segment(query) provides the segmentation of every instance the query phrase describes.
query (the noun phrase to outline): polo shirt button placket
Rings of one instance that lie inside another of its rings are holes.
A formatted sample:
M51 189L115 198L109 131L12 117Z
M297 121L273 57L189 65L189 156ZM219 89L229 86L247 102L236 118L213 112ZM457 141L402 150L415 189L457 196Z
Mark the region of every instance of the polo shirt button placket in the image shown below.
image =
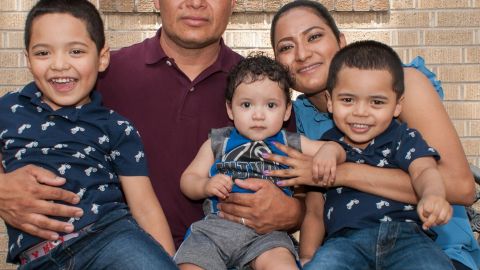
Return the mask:
M195 87L193 86L188 90L191 92L193 92L195 89Z
M171 67L172 65L171 61L170 60L166 60L166 64Z
M50 115L49 117L48 115L48 119L52 121L53 119L54 121L55 117L54 115Z

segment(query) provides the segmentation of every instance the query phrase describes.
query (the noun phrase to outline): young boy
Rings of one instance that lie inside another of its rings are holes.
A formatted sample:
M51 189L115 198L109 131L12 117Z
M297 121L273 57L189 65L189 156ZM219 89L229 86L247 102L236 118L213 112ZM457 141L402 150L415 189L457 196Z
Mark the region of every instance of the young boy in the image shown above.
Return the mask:
M21 269L54 269L58 268L87 269L176 269L175 264L162 247L170 254L174 253L173 241L162 209L152 189L147 173L147 167L140 138L135 128L124 118L101 105L101 97L94 89L98 71L105 71L109 61L109 50L106 46L102 20L94 5L86 0L40 0L28 14L25 29L25 42L28 67L35 80L18 91L7 94L0 99L0 136L3 169L7 173L28 164L35 164L51 171L66 179L64 189L77 193L81 199L76 206L82 208L83 215L64 220L71 224L70 233L62 235L56 240L45 241L7 225L9 240L8 261L21 264Z
M212 130L209 139L203 144L195 158L183 174L181 180L181 190L189 198L195 200L207 198L204 205L205 219L192 224L190 233L178 250L174 258L181 269L224 269L234 267L242 269L250 265L253 269L297 269L295 260L296 254L293 244L287 233L277 231L261 235L245 225L245 221L241 219L241 224L222 219L216 215L218 211L216 207L217 198L224 199L232 192L248 192L233 184L234 179L260 178L274 182L278 180L264 175L264 171L279 168L280 164L273 163L261 158L264 153L280 153L273 143L277 142L301 149L307 154L312 155L321 147L326 151L333 153L324 160L329 174L337 162L342 162L345 157L345 153L338 143L313 141L294 133L289 133L282 129L283 122L290 117L291 109L290 90L291 80L287 70L273 60L263 55L255 55L244 59L234 68L229 76L228 88L226 94L226 102L227 112L235 127L229 127ZM291 190L285 187L284 192L291 195Z
M347 161L367 164L381 167L400 168L408 172L412 180L412 184L420 200L416 212L414 206L344 187L326 190L324 207L322 196L319 201L307 198L307 213L301 231L301 257L304 262L312 258L312 262L305 265L305 269L350 269L349 266L355 265L355 269L373 269L379 266L386 269L451 269L452 267L447 257L432 240L417 225L423 223L423 230L427 231L431 226L444 224L450 219L452 212L451 206L445 199L445 188L435 162L440 158L436 151L428 146L417 131L399 123L395 118L400 114L404 88L402 63L398 56L389 46L373 41L363 41L349 45L338 52L332 61L327 82L328 96L327 110L333 114L335 127L324 134L322 140L336 141L342 145L347 155ZM322 242L325 229L327 236L324 244L314 253ZM310 192L307 196L319 196ZM424 258L435 258L427 262ZM323 213L323 217L319 217L317 213ZM323 182L324 187L331 184ZM318 157L323 155L320 149Z

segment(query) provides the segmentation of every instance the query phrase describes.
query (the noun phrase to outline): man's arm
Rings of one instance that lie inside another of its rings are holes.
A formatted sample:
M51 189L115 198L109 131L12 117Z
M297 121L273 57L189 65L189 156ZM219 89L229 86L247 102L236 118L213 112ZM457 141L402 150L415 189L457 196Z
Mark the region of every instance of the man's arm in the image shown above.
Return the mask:
M0 175L0 216L5 222L18 229L38 237L51 240L56 240L59 236L58 232L64 232L68 233L74 230L72 224L52 219L46 216L71 217L79 217L83 215L82 209L75 207L54 203L53 200L62 201L72 204L78 203L80 199L79 196L70 192L57 187L65 183L66 179L58 177L51 172L42 168L32 165L28 165L11 172L5 174L2 168Z

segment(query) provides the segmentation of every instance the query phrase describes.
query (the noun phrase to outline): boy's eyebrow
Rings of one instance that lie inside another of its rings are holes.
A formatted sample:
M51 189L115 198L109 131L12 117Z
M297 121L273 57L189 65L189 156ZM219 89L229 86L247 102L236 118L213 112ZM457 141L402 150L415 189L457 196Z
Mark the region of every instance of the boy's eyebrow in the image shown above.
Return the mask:
M73 41L68 43L67 42L67 46L73 46L78 45L86 47L89 45L85 43L80 41ZM39 43L31 46L31 49L34 49L38 47L53 47L50 44L46 43Z
M370 98L379 99L384 99L384 100L388 99L388 97L383 95L373 95L369 97L372 97Z

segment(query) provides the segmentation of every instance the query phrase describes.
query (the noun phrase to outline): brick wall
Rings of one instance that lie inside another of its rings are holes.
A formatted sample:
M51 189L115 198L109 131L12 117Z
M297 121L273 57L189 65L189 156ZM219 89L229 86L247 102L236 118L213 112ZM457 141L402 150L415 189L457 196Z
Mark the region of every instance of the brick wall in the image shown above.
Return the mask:
M466 153L470 162L480 166L480 0L320 0L324 5L331 10L340 27L344 32L349 42L362 39L373 39L387 43L394 47L404 61L409 61L417 55L422 55L443 83L446 98L444 104L460 136ZM0 7L0 93L15 89L32 79L26 68L26 64L23 54L23 26L26 14L36 0L2 0ZM153 35L160 25L161 19L159 14L155 12L151 0L91 0L104 14L108 42L112 48L119 48L142 40ZM282 5L291 0L237 0L235 11L224 37L227 44L244 55L253 50L264 50L270 52L269 29L273 13ZM11 265L4 264L6 245L6 235L0 232L0 269L12 269Z

